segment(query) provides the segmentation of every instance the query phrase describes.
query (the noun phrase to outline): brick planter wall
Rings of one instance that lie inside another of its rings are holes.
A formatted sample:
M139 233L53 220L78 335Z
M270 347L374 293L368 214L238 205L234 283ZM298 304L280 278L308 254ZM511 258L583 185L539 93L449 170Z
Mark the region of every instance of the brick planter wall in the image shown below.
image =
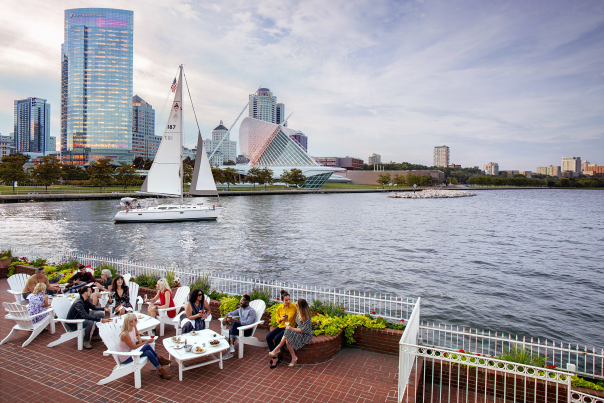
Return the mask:
M344 333L342 330L338 335L332 336L327 336L323 335L319 336L314 336L311 342L296 352L299 364L315 364L327 361L329 360L339 353L342 347L344 339ZM281 351L283 355L284 364L291 362L291 357L286 346L284 346Z
M392 355L399 355L399 343L403 333L403 330L366 328L361 326L355 329L353 336L355 343L348 345L348 346L378 353Z
M440 385L442 379L442 384L454 388L459 388L482 396L486 395L492 398L494 394L503 400L505 391L506 399L513 400L515 395L517 399L523 400L526 392L526 401L539 403L554 402L566 403L567 399L567 390L566 385L548 382L546 387L546 381L527 378L526 385L521 377L488 369L464 366L428 359L424 367L426 384Z
M15 265L15 274L21 273L25 273L26 274L31 275L35 274L35 267L33 267L25 265Z

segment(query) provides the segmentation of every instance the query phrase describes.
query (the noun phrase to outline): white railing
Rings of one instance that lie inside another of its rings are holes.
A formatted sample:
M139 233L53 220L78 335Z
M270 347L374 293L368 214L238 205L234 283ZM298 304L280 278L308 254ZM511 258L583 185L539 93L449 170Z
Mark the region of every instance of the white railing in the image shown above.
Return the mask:
M419 374L416 364L416 355L407 353L403 348L404 345L417 345L418 341L420 322L420 308L421 298L418 298L399 343L399 363L398 386L399 403L406 397L405 401L409 401L409 396L410 390L409 385L413 369L415 366L414 381L416 385ZM411 393L416 393L415 387Z
M332 302L344 307L346 312L353 314L371 314L400 324L401 319L407 321L415 304L415 299L402 297L386 294L376 294L351 290L344 290L296 284L296 283L265 280L232 276L227 274L209 271L209 281L213 290L231 295L241 295L249 293L256 289L267 291L272 301L277 301L282 289L287 290L294 300L304 297L311 305L314 300L319 300L324 303ZM47 259L47 264L58 264L74 259L85 265L90 265L95 268L103 264L111 265L121 274L129 273L134 277L144 274L165 277L168 271L174 271L175 278L179 279L182 285L189 285L204 274L203 270L182 268L174 264L170 265L158 265L122 259L85 254L67 251L43 250L27 247L0 244L0 250L11 249L13 256L18 257L26 257L31 261L37 258Z
M573 390L571 393L571 402L574 403L604 403L604 398L600 396L596 396L577 391Z
M420 344L427 346L433 346L457 350L462 350L489 356L498 356L515 347L529 349L535 354L546 358L546 364L574 372L581 376L587 376L594 378L604 379L604 349L600 349L574 346L569 343L557 343L545 339L507 335L502 332L479 331L474 329L443 324L429 324L422 322L420 328ZM567 366L571 364L574 368Z

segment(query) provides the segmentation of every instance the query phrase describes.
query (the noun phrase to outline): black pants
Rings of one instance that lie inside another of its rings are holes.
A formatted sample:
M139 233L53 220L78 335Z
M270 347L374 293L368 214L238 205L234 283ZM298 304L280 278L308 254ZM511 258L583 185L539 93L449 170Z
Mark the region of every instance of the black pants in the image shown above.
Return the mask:
M276 347L281 341L282 337L284 336L285 328L274 328L266 337L266 341L268 345L269 349L269 351L273 351Z
M238 327L242 326L240 322L236 320L232 325L229 332L230 337L233 338L238 337L239 335ZM252 329L248 329L244 331L244 336L247 337L251 336L253 331L253 327Z

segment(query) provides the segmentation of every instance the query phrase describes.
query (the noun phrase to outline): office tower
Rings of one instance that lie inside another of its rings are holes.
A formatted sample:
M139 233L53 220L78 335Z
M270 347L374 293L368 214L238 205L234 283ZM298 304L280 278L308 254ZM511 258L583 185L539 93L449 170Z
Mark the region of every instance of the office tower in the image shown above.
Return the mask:
M210 159L210 165L214 166L218 166L230 161L236 162L237 158L237 141L230 141L230 134L228 134L228 129L223 125L223 121L221 120L219 125L212 131L212 139L204 140L204 147L209 158L213 153L213 155Z
M449 147L444 145L440 146L434 147L433 160L433 166L438 167L447 167L449 164Z
M249 94L249 117L260 120L272 123L278 124L281 122L277 122L277 99L268 88L261 88L254 94ZM281 111L284 112L284 105L282 106ZM280 119L284 119L283 115Z
M141 157L145 159L154 159L161 141L162 137L155 135L155 111L152 106L135 94L132 98L132 152L135 157Z
M80 8L65 10L64 42L62 46L61 67L61 150L63 162L79 165L104 157L112 158L122 162L131 162L133 158L132 149L132 93L133 71L133 11L103 8Z
M47 149L47 151L56 152L56 137L50 136L52 137L49 137L50 140Z
M283 124L285 119L286 119L285 112L285 105L282 103L277 103L276 106L276 121L275 123L279 124ZM287 124L284 125L287 126Z
M300 131L296 131L296 133L295 134L291 134L290 137L291 138L298 144L302 147L305 152L308 152L308 138L304 133Z
M548 176L557 177L561 177L562 175L562 173L561 166L555 166L549 165L547 168L546 173Z
M15 151L23 153L40 153L45 154L48 148L50 140L50 106L45 99L31 97L26 99L14 101L14 147Z
M547 175L547 167L539 166L541 167L537 167L537 169L536 173L539 175Z
M483 166L483 169L487 175L499 175L499 167L498 163L494 162L490 162Z
M564 157L562 160L562 165L561 169L563 173L564 172L566 171L571 172L573 177L579 176L581 172L581 158L579 157Z
M381 164L381 155L374 153L370 156L368 158L368 165L374 165Z

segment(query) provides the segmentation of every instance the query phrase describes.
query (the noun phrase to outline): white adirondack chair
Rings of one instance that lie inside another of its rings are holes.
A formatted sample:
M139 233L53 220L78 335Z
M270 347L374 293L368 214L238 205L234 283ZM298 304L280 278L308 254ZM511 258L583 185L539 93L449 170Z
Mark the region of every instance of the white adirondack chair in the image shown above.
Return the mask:
M158 314L157 318L160 322L160 336L164 336L165 325L174 325L178 330L178 325L175 325L174 318L168 317L168 311L174 311L178 314L185 305L187 301L190 291L188 286L179 287L179 288L173 298L175 307L170 308L158 309Z
M28 302L27 300L23 299L22 294L25 287L27 281L30 276L26 274L22 273L17 273L19 274L15 274L8 278L8 283L11 289L7 291L13 295L17 303L26 305Z
M54 320L61 323L65 329L65 333L57 340L48 344L47 347L53 347L72 339L77 338L78 342L77 344L78 350L82 350L83 348L84 331L83 326L84 319L76 319L68 320L67 315L72 304L70 300L66 298L53 298L52 307L58 318ZM69 324L77 324L77 328L74 332L66 325Z
M267 342L260 342L257 337L254 337L255 330L259 324L264 323L261 319L266 307L265 302L259 299L250 302L250 306L255 310L256 314L255 322L249 325L238 327L239 334L238 339L238 358L243 358L244 344L260 347L267 347ZM229 332L224 323L224 318L219 318L223 337L229 337ZM248 329L253 329L252 334L248 337L244 337L244 331Z
M17 322L7 337L0 342L0 345L5 344L16 332L20 330L32 332L31 336L23 343L22 347L27 346L37 335L41 333L46 326L50 324L50 330L53 335L55 332L53 308L50 308L31 317L27 311L27 307L18 303L10 303L4 302L3 305L8 314L5 315L5 319L14 320ZM45 314L46 313L49 315L45 318L35 323L32 323L32 318Z
M129 284L131 276L131 274L129 273L124 275L123 274L124 281L126 285Z
M144 301L138 294L139 290L139 284L132 282L127 284L129 291L129 296L130 302L135 312L140 312ZM115 305L115 301L112 305L111 313L110 315L111 317L115 316L115 312L112 310Z
M178 314L174 319L173 317L173 323L176 329L176 335L181 335L182 333L182 329L180 325L181 316L185 314L185 313L184 309L182 312ZM210 328L210 323L212 319L212 315L211 312L205 320L204 319L205 324L205 328L208 329ZM210 304L210 298L207 294L204 299ZM184 305L188 302L186 299Z
M141 389L141 371L148 361L148 357L141 357L140 349L129 352L120 352L119 349L121 326L112 322L102 324L98 324L100 336L108 349L102 353L106 356L112 355L117 364L113 369L112 373L107 377L99 381L97 385L103 385L127 375L134 373L135 383L135 388ZM125 364L120 361L119 356L134 358L132 362ZM150 337L141 336L141 340L146 340ZM151 347L155 348L155 342L151 343Z

